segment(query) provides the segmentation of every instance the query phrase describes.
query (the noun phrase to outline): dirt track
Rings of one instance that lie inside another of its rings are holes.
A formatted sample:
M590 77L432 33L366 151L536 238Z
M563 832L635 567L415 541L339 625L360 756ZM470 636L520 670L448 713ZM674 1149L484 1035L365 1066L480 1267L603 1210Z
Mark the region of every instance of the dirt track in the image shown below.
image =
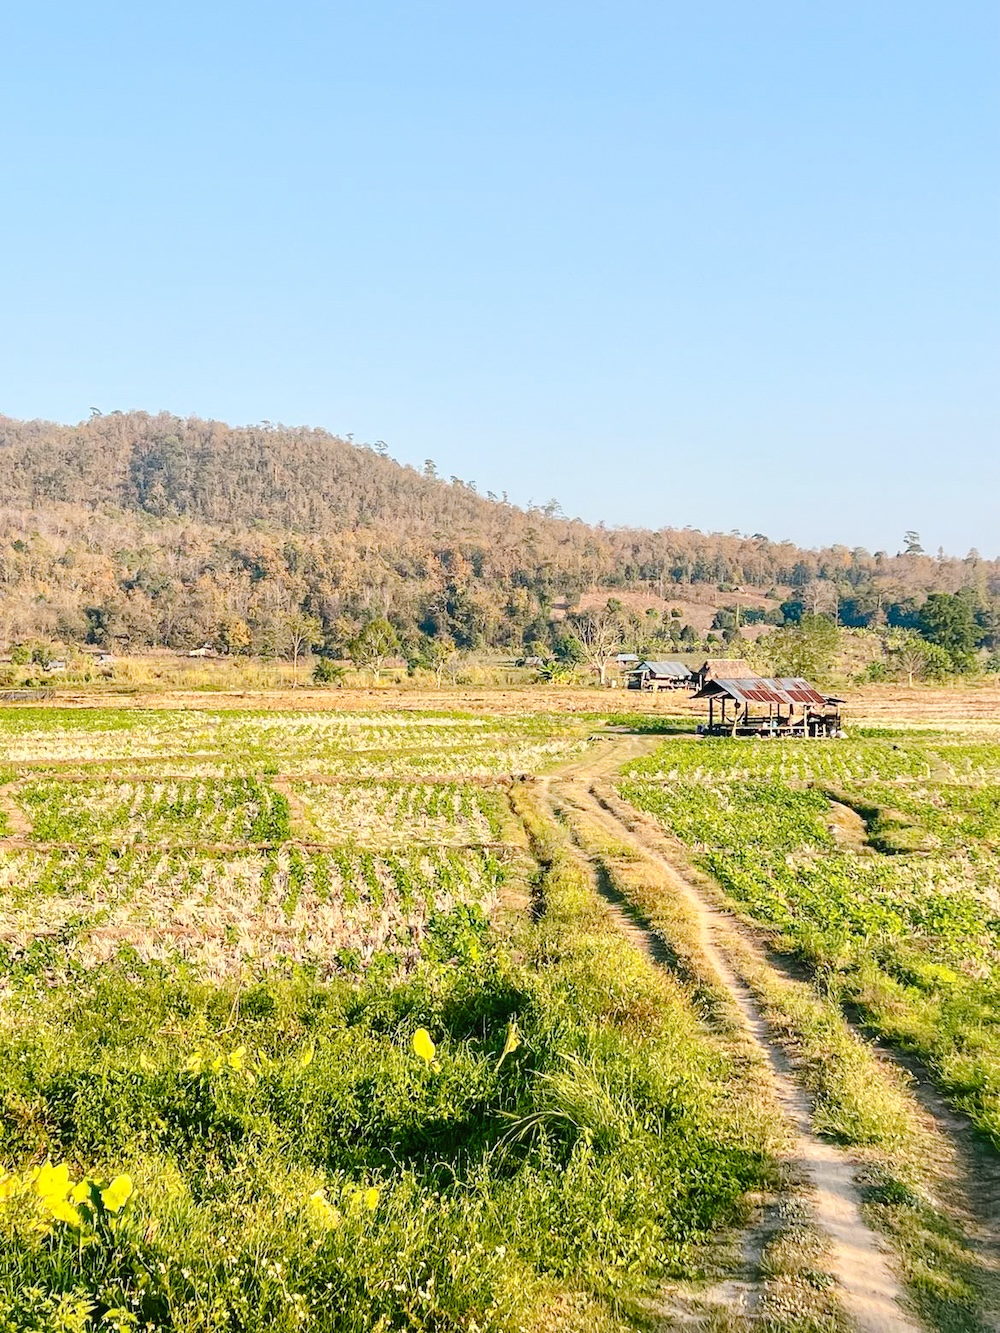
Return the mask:
M717 981L735 1003L747 1034L764 1056L778 1101L794 1133L793 1170L806 1182L815 1224L830 1242L830 1268L836 1279L843 1305L855 1327L870 1333L912 1333L921 1326L907 1310L905 1294L885 1245L863 1219L856 1163L846 1151L819 1137L814 1131L812 1101L766 1021L752 991L740 974L738 958L748 949L755 950L755 966L770 966L753 942L740 931L732 919L709 901L676 861L625 817L613 798L602 797L602 783L624 763L651 748L655 741L632 737L603 746L602 751L570 763L543 784L552 808L575 808L626 848L638 862L649 861L696 916L703 950ZM611 906L620 928L655 961L663 963L660 941L619 906ZM981 1245L995 1243L992 1220L983 1215L983 1200L971 1189L965 1192L964 1210ZM952 1119L924 1105L923 1112L934 1120L933 1132L950 1139L956 1160L967 1156ZM741 1313L754 1304L753 1279L748 1283L738 1283ZM914 1101L914 1115L921 1112Z

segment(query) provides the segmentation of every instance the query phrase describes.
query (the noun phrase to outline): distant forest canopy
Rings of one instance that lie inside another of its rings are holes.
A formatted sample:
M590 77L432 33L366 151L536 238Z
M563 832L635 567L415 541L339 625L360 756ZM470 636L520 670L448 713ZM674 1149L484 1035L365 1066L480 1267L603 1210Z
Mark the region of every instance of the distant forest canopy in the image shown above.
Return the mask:
M301 614L320 624L322 649L334 654L373 619L388 619L403 645L432 639L460 648L518 649L555 640L554 606L573 606L588 590L648 591L668 601L701 584L729 593L751 588L786 606L777 621L826 612L849 626L916 626L929 593L962 593L982 625L994 624L1000 592L1000 560L927 556L912 533L900 555L837 546L811 551L758 535L708 534L688 529L611 529L561 517L557 503L522 509L459 478L441 479L430 460L422 473L384 455L384 446L363 446L316 429L262 425L234 428L214 421L116 411L73 426L0 418L0 647L36 638L127 647L214 645L221 651L273 651L282 618Z

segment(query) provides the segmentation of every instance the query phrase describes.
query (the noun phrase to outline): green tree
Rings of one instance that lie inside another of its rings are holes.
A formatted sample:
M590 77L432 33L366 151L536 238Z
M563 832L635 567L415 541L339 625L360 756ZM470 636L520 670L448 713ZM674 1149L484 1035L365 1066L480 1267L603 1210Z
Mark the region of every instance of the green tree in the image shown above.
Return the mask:
M397 634L391 623L383 617L369 620L347 645L348 653L355 666L372 671L375 685L380 684L380 675L386 661L398 652L400 646Z
M414 665L421 667L434 673L437 687L441 687L444 670L456 651L454 642L450 637L443 635L421 635L417 651L412 660Z
M943 648L951 659L954 671L963 672L971 670L975 663L975 650L980 631L975 618L976 604L968 595L933 592L928 596L919 612L919 628L926 640Z
M339 686L343 683L345 672L344 667L329 657L320 657L316 662L312 675L313 683L325 685L332 684Z
M906 677L908 686L912 687L915 680L937 679L948 674L952 665L950 656L941 646L930 642L914 630L891 630L886 638L886 651L889 663L898 675Z
M798 624L777 629L759 643L775 676L822 678L830 673L840 642L840 632L829 616L805 613Z

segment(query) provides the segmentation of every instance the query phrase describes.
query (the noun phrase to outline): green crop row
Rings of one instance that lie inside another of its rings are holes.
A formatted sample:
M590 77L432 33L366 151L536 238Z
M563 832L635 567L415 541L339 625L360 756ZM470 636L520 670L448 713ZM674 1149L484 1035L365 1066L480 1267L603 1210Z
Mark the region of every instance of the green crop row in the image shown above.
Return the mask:
M25 783L18 797L32 824L33 837L38 841L57 842L91 841L101 838L145 841L230 842L283 842L291 836L287 798L254 776L230 779L210 778L134 783L95 779L83 782L64 782L48 779Z
M990 840L997 813L996 789L957 784L895 784L886 789L884 755L872 753L873 782L857 781L843 793L870 824L852 846L835 837L835 811L822 790L791 786L779 777L746 779L743 774L762 746L746 742L708 742L702 764L689 754L702 746L674 741L649 759L630 765L619 789L624 799L655 816L754 924L770 933L779 947L797 952L822 973L826 986L863 1012L874 1028L925 1057L950 1095L1000 1144L1000 897L1000 861ZM954 837L939 839L937 849L886 854L879 833L887 809L876 802L891 791L892 801L939 830L955 818ZM825 757L838 747L822 745L801 748L819 751L829 773L836 769ZM852 769L860 762L857 749L846 757ZM700 776L711 767L708 783Z
M586 725L582 720L526 716L497 718L458 714L431 715L391 711L361 715L335 712L239 712L199 710L145 711L10 709L0 712L0 763L84 764L117 760L127 764L165 757L212 760L217 766L235 764L240 771L353 772L370 776L426 772L487 774L531 768L538 758L561 755L578 743Z

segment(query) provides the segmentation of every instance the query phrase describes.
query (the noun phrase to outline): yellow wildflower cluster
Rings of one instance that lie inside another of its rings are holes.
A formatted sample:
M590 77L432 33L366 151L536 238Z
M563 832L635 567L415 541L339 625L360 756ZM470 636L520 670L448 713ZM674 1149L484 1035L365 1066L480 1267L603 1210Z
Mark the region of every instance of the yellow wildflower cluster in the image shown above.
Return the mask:
M313 1220L328 1231L340 1227L344 1214L328 1199L325 1188L321 1188L312 1193L307 1201L309 1213ZM350 1214L374 1213L378 1207L380 1199L380 1190L375 1187L364 1188L349 1187L344 1190L341 1200L341 1206Z
M104 1219L113 1230L118 1217L134 1195L134 1187L130 1177L123 1173L107 1183L87 1176L74 1184L67 1162L56 1165L47 1160L44 1164L19 1173L0 1176L0 1205L15 1201L21 1206L33 1204L36 1216L35 1229L47 1234L53 1230L55 1223L62 1223L82 1233L92 1231L98 1219Z
M220 1054L213 1057L201 1048L195 1049L183 1067L184 1071L196 1077L210 1073L218 1074L224 1070L242 1074L252 1081L254 1076L247 1064L247 1051L245 1046L239 1046L228 1054Z

